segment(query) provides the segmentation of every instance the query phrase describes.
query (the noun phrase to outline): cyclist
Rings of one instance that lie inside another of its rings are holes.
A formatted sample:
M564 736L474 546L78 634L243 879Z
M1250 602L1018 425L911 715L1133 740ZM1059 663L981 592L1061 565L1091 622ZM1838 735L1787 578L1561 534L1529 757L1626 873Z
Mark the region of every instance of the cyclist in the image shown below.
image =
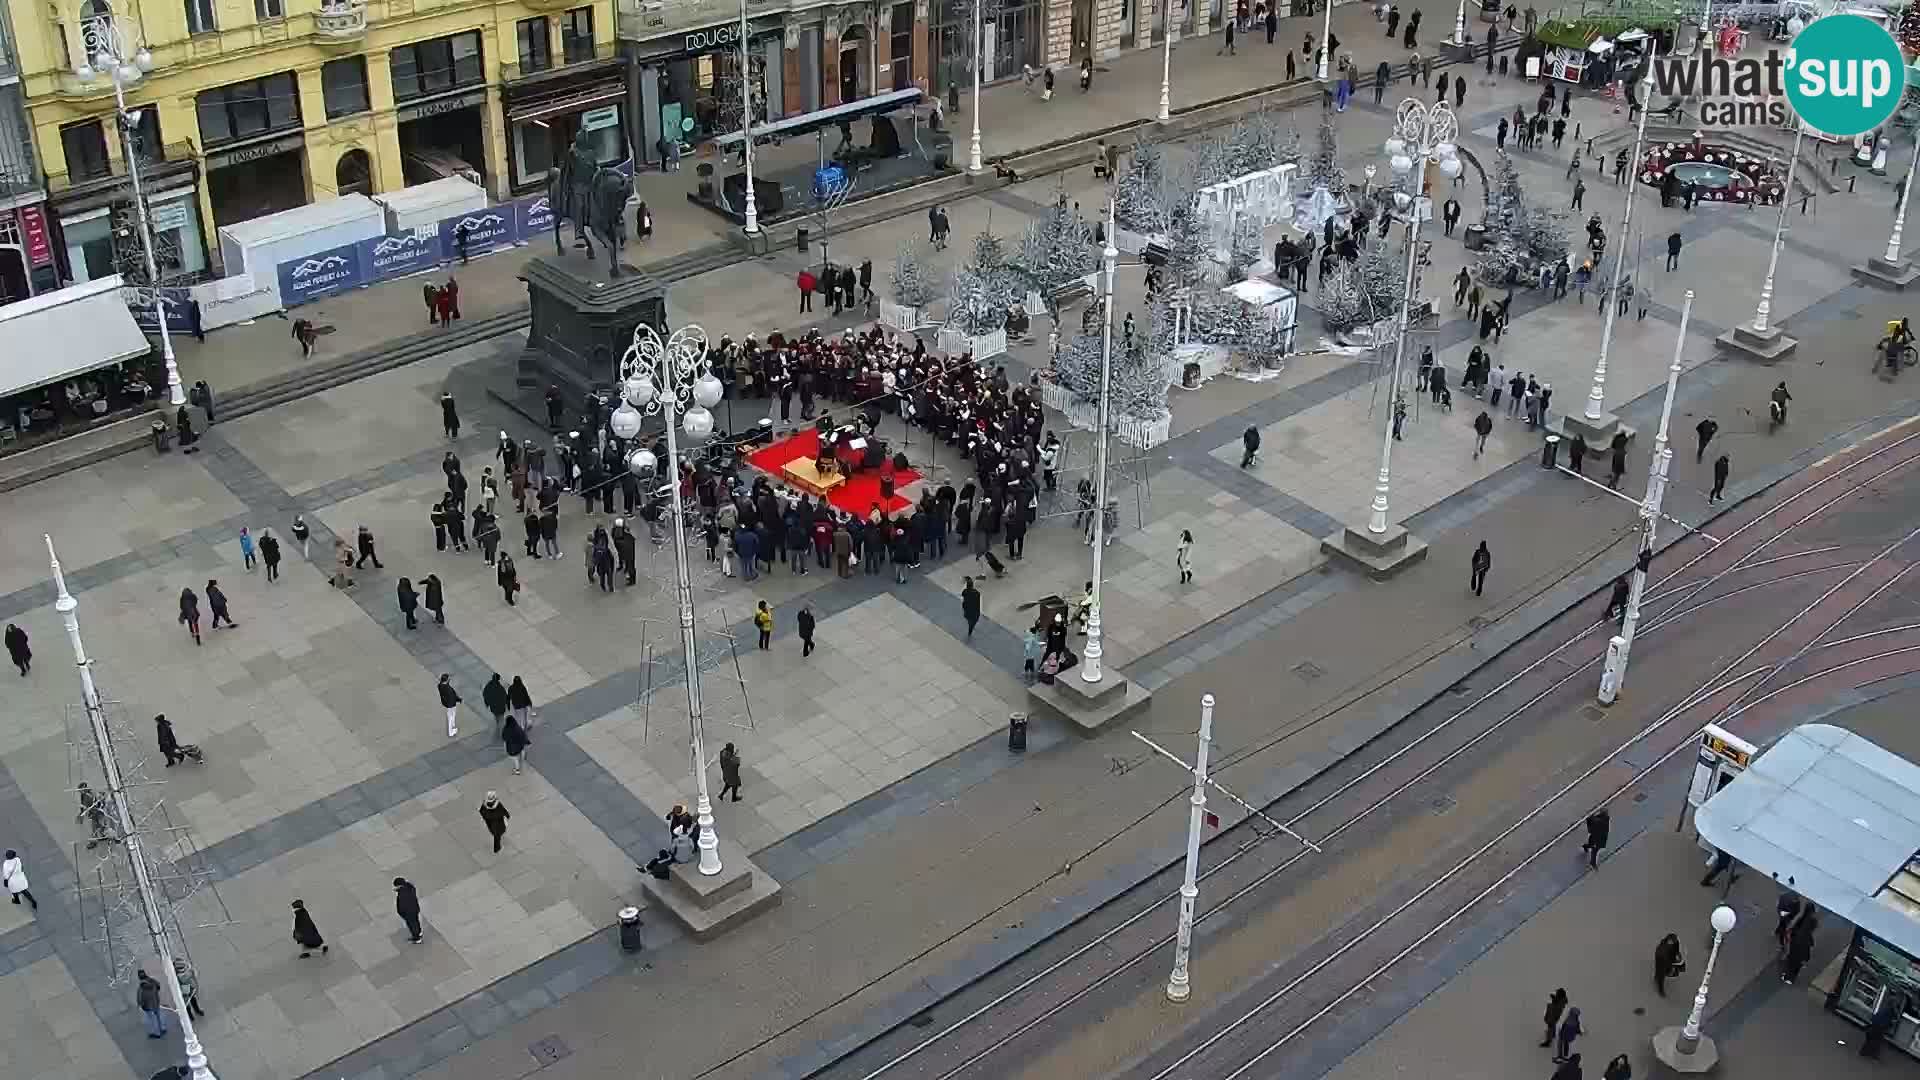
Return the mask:
M1889 320L1886 325L1888 335L1882 340L1883 358L1891 372L1897 374L1906 353L1915 340L1907 317L1897 321Z
M1776 410L1775 423L1784 423L1786 419L1788 402L1792 401L1792 396L1786 387L1785 382L1781 381L1771 392L1770 396L1771 408Z

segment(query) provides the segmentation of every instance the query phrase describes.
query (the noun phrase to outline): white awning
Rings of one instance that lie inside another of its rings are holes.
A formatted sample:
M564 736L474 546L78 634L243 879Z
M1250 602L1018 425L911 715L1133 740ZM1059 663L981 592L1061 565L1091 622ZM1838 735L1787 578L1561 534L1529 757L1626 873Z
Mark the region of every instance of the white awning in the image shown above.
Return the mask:
M122 300L122 277L112 275L0 307L0 396L12 395L63 380L77 374L144 355L150 346Z

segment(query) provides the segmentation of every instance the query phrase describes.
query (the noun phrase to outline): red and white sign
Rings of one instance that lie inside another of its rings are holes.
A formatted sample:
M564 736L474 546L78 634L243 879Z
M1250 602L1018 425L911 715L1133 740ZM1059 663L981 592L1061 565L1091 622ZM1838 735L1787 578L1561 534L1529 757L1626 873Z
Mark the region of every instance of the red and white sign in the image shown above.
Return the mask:
M35 268L51 264L53 260L50 238L44 211L38 206L21 207L18 212L24 246L31 265Z

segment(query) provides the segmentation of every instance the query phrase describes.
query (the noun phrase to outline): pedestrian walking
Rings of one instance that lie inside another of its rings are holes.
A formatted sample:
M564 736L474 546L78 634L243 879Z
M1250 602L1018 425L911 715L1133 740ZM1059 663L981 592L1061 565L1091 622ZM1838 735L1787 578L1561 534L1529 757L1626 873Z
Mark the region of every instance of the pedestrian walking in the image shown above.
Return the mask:
M1803 905L1801 900L1791 889L1782 889L1776 904L1777 920L1774 934L1777 944L1777 953L1784 954L1789 943L1789 932L1793 923L1802 910Z
M1631 593L1631 586L1627 575L1623 574L1615 580L1605 612L1605 618L1619 623L1623 622Z
M1176 567L1178 571L1180 584L1190 584L1193 579L1193 551L1194 541L1190 530L1183 530L1176 549Z
M9 623L4 633L4 643L12 662L23 678L30 673L32 655L27 632L13 623Z
M1653 978L1657 993L1665 998L1665 984L1667 979L1676 977L1685 971L1685 965L1681 944L1677 935L1670 932L1658 942L1653 961Z
M773 625L773 614L766 600L757 601L757 606L753 614L753 621L758 633L758 649L765 651L770 649L770 642Z
M511 816L509 811L500 800L496 792L489 790L485 795L478 811L492 840L492 851L497 854L501 851L503 839L507 831L507 823Z
M142 969L137 969L136 1003L143 1014L148 1039L162 1039L168 1031L161 1008L160 985Z
M1719 429L1717 422L1710 415L1702 419L1696 426L1697 441L1696 458L1696 464L1703 460L1705 450Z
M1896 1025L1907 1004L1906 995L1895 992L1885 993L1882 1001L1865 1027L1859 1056L1877 1061L1887 1037Z
M405 627L410 630L417 630L416 612L419 602L419 596L409 578L404 577L399 580L396 590L397 602L403 615Z
M328 952L329 948L302 900L296 899L290 904L293 911L293 940L303 948L299 958L310 958L313 949L319 949L323 956Z
M495 671L483 687L482 700L493 720L496 731L496 739L504 736L504 723L508 707L508 692L500 674Z
M1576 1039L1585 1032L1580 1021L1581 1013L1580 1008L1570 1006L1560 1024L1556 1034L1557 1052L1554 1059L1556 1063L1567 1061L1571 1055L1571 1048Z
M1487 410L1481 410L1475 420L1473 426L1476 436L1475 449L1472 458L1477 459L1481 457L1487 440L1493 429L1493 422Z
M796 616L796 624L798 633L803 643L803 658L810 656L814 648L814 635L816 623L810 604L803 604Z
M75 822L86 820L91 836L84 846L91 851L101 842L118 842L120 837L109 824L107 816L107 804L105 796L91 789L85 780L77 783L76 796L80 807Z
M719 763L723 783L718 796L724 802L731 790L733 802L741 801L741 758L734 744L730 742L724 745L719 756Z
M1580 1054L1575 1053L1563 1060L1556 1059L1559 1063L1550 1080L1583 1080Z
M1628 1055L1622 1054L1616 1056L1608 1065L1604 1071L1602 1080L1631 1080L1632 1072Z
M530 743L530 737L517 719L510 714L503 718L501 729L501 739L507 756L511 763L511 770L514 775L519 775L522 771L524 754Z
M1538 1045L1543 1048L1551 1046L1556 1029L1568 1005L1569 998L1564 988L1557 988L1549 997L1544 1016L1545 1033L1542 1040Z
M1671 272L1677 268L1683 243L1683 238L1681 232L1673 231L1667 239L1666 271Z
M437 684L437 692L441 706L445 709L447 725L447 738L455 738L458 734L458 713L462 698L452 685L450 674L441 674Z
M1587 834L1582 850L1586 857L1589 868L1597 868L1597 862L1601 852L1608 846L1610 827L1610 813L1605 807L1601 807L1587 817L1585 823Z
M180 989L180 994L189 1013L197 1017L203 1018L207 1015L197 1000L197 976L191 964L184 957L175 957L172 962L176 980Z
M208 579L205 592L212 617L211 627L217 629L224 619L228 628L233 628L236 624L230 614L227 598L215 579Z
M354 565L354 569L362 569L367 561L372 561L377 569L385 569L377 555L374 536L369 528L363 524L356 530L356 539L358 555Z
M304 516L297 513L290 528L290 533L296 542L301 545L303 559L310 559L311 529L304 520Z
M443 431L447 440L454 440L458 438L460 425L460 421L455 400L451 392L440 395L439 402L442 414Z
M1226 23L1224 44L1216 53L1216 55L1235 55L1235 28L1234 21L1230 19ZM1052 75L1049 70L1048 75Z
M1626 469L1627 440L1624 431L1616 434L1611 447L1611 459L1608 485L1610 489L1617 490Z
M496 560L496 581L508 606L516 606L515 597L520 588L515 565L506 553L499 553Z
M239 529L238 540L243 559L243 565L247 572L252 572L256 563L256 548L254 540L247 527L243 526Z
M1243 433L1243 456L1240 465L1241 469L1247 469L1254 463L1261 443L1261 435L1258 426L1248 426Z
M981 616L981 598L972 576L965 576L963 580L963 587L961 595L962 614L967 626L967 638L971 638Z
M202 644L200 629L200 613L198 597L190 587L185 587L181 592L178 603L179 609L178 621L189 629L191 635L197 646Z
M176 733L163 713L155 717L157 747L165 759L165 767L172 767L185 759L185 755L181 750Z
M435 623L444 625L444 595L441 583L436 574L429 574L424 583L423 604L433 614Z
M515 675L508 687L508 704L513 716L524 730L530 731L532 725L531 710L533 705L530 694L521 676Z
M1782 964L1782 981L1789 985L1794 984L1812 952L1814 933L1817 928L1817 916L1811 904L1807 905L1790 930L1788 948Z
M4 861L0 861L0 883L4 883L13 904L19 905L23 896L32 909L37 911L37 902L30 890L30 883L24 868L23 861L15 849L6 849L4 857Z
M1701 887L1712 887L1722 873L1730 873L1729 887L1739 874L1733 868L1733 860L1731 855L1725 851L1716 849L1715 854L1708 867L1707 872L1700 881Z
M395 893L395 909L407 932L409 943L417 944L422 942L421 913L420 903L415 886L404 877L394 877L393 882Z
M1713 464L1713 484L1708 497L1710 503L1718 502L1723 498L1724 490L1730 470L1730 456L1722 453Z
M279 578L279 570L282 554L278 538L274 536L270 528L264 528L258 539L258 548L260 557L266 568L266 579L269 583L276 582Z
M1479 543L1470 560L1470 587L1476 596L1482 595L1483 586L1492 561L1488 544L1484 540Z

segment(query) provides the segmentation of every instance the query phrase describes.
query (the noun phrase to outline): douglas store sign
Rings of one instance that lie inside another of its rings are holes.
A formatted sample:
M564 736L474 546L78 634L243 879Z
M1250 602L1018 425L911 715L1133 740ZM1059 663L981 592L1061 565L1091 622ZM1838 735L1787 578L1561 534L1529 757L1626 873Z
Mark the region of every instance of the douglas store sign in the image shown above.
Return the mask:
M279 264L277 275L282 306L290 308L350 289L428 271L459 260L463 246L468 257L544 238L552 231L554 219L546 196L540 195L445 219L433 226L361 241Z

